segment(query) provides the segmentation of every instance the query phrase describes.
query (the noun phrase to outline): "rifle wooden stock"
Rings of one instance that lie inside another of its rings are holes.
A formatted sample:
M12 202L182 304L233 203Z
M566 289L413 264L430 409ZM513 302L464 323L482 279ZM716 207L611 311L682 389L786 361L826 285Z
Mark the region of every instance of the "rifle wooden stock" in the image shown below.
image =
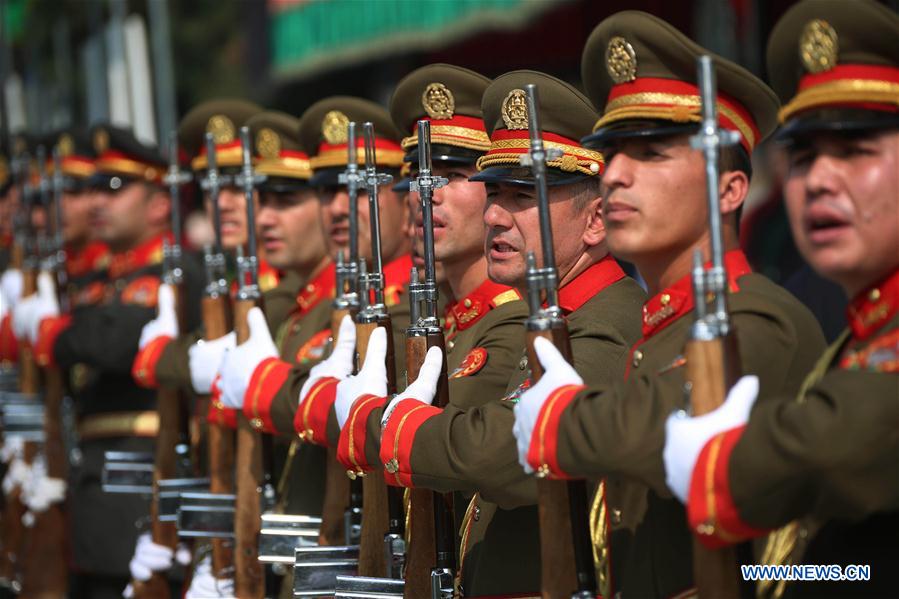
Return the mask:
M208 463L210 482L210 492L223 494L234 492L234 436L227 428L211 421L207 428ZM202 298L201 313L207 340L217 339L229 333L231 329L231 307L229 298L223 296L209 297ZM229 571L233 566L233 544L230 540L220 539L212 539L212 573L218 578L230 577Z
M235 461L236 479L235 530L235 589L237 597L241 599L263 599L265 592L264 569L258 559L258 538L261 527L261 489L264 481L263 474L262 441L260 433L254 429L240 409L237 416L237 444ZM247 314L256 305L256 301L235 301L234 326L237 344L245 342L249 337Z
M344 515L348 506L350 490L350 481L342 464L336 458L336 447L328 447L326 453L325 485L323 497L322 516L319 539L319 545L342 545L345 537L344 522ZM336 345L340 324L346 315L354 316L349 309L334 309L331 316L332 348Z
M26 339L21 339L19 357L20 391L24 393L36 393L39 391L40 379L38 367L35 360L30 342ZM22 297L25 298L37 292L37 277L38 273L33 269L27 269L23 271L23 280Z
M690 340L686 343L684 353L686 360L686 378L690 386L690 403L694 417L710 412L722 404L728 391L740 376L740 363L735 334L731 332L726 337L709 341ZM700 597L735 598L740 596L738 563L735 546L730 546L716 550L708 549L693 536L693 558L694 580Z
M410 599L429 596L431 592L430 572L433 567L451 565L455 557L453 530L453 493L442 494L425 489L413 488L410 490L408 543L405 570L404 598ZM407 385L417 379L428 350L435 346L440 347L445 357L445 341L442 333L430 335L406 336L406 361ZM449 399L446 361L444 357L434 403L439 408L445 407Z
M388 491L381 468L377 468L363 477L363 514L358 567L359 576L384 577L387 570L383 548L384 537L388 531L389 522ZM388 318L381 322L373 323L357 323L356 328L357 351L359 358L359 365L363 364L371 335L377 327L382 326L387 330L387 349L386 362L388 382L388 395L396 391L395 360L390 320Z
M585 481L562 481L537 479L541 553L541 592L543 597L555 599L571 596L574 591L587 590L595 594L596 586L588 519ZM560 327L549 330L527 332L527 352L532 382L536 383L544 373L533 347L536 337L543 337L552 342L568 362L573 363L568 328Z

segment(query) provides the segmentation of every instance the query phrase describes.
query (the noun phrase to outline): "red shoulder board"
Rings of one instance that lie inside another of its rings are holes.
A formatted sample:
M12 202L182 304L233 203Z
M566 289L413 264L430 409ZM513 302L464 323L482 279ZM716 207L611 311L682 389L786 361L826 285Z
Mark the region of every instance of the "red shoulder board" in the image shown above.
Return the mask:
M850 370L862 370L883 373L899 373L899 329L895 329L877 338L873 339L864 347L858 350L849 352L840 361L840 368Z
M136 304L147 307L155 307L157 303L157 294L160 283L160 279L155 276L143 276L137 278L129 283L123 290L121 296L121 302L127 304Z
M488 355L486 350L481 347L476 347L471 350L456 369L450 374L449 379L454 379L473 375L483 368L486 363Z
M314 361L319 361L324 358L331 339L331 329L326 329L317 333L310 339L298 350L295 360L298 364L302 364Z

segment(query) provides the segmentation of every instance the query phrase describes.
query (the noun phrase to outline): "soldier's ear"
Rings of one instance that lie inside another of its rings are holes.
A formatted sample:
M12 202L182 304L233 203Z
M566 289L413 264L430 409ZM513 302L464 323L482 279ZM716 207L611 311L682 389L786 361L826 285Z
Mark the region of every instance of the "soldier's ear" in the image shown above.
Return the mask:
M585 228L583 235L583 240L586 245L590 247L596 246L602 243L605 239L605 230L604 223L602 219L602 198L598 196L590 199L584 212L584 218L586 219Z
M750 182L746 173L738 170L723 172L719 179L719 195L720 211L723 216L736 213L743 204L748 194Z

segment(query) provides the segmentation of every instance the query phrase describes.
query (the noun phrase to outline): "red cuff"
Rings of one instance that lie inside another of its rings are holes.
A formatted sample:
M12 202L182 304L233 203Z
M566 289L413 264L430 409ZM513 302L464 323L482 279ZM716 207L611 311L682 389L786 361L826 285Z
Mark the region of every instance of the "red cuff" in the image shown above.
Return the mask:
M568 479L573 478L563 471L559 464L557 455L559 435L559 427L562 414L578 393L586 387L583 385L564 385L552 391L547 398L540 410L532 433L527 456L528 463L535 471L537 478Z
M231 429L236 431L237 425L237 410L224 407L221 401L221 391L218 386L219 378L217 375L211 386L211 394L207 416L207 422Z
M72 320L70 315L66 314L61 316L45 318L39 323L38 336L37 342L33 348L33 353L36 363L40 366L45 368L55 366L54 352L53 351L58 335L70 325Z
M18 340L12 330L11 318L12 314L10 312L0 320L0 363L16 363L18 360Z
M415 399L404 399L398 403L388 420L382 432L380 447L380 457L388 474L384 476L387 484L394 486L413 487L412 479L411 456L415 436L420 426L428 419L441 413L441 409L421 402Z
M290 363L281 360L277 358L268 358L260 363L253 372L244 396L243 407L243 413L253 427L257 430L271 434L276 432L271 416L271 405L276 395L286 381L292 367Z
M386 397L380 397L376 395L365 394L357 398L350 410L347 420L340 433L337 449L337 458L346 469L351 479L375 468L369 464L366 459L367 423L372 411L386 404Z
M156 376L156 366L163 353L166 346L172 341L172 337L165 335L161 335L151 340L143 349L139 350L132 364L132 376L138 386L146 388L157 388L158 384Z
M328 446L327 435L327 424L330 411L336 398L336 391L338 379L331 377L323 377L314 384L305 397L301 399L299 407L294 417L294 428L302 440L323 446Z
M728 472L731 454L746 425L718 434L707 442L700 453L691 478L687 510L690 527L705 546L714 549L741 542L747 539L764 535L769 531L756 529L745 523L740 517L730 492Z

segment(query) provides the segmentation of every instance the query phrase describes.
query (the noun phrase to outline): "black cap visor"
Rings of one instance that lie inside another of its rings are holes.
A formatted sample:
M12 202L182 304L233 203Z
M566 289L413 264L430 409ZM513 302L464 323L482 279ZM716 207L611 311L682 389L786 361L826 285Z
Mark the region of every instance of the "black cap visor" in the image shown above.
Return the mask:
M475 182L530 186L535 184L531 168L511 166L497 166L489 167L469 178L470 182ZM558 186L571 184L586 180L589 176L580 172L566 172L550 167L547 171L547 186Z
M862 132L870 130L878 132L899 128L899 113L882 111L858 109L843 109L831 108L805 112L791 119L777 131L774 138L779 142L788 142L799 137L821 132Z

